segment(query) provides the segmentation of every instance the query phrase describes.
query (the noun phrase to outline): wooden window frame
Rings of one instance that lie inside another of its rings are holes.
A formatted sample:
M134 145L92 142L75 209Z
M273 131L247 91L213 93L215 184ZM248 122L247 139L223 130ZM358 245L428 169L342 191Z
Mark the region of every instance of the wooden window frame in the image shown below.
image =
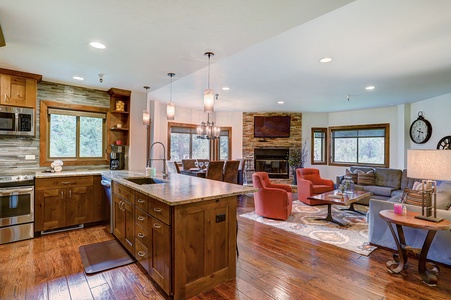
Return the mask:
M312 127L311 130L311 165L327 165L328 161L328 128L326 127ZM314 133L316 132L320 132L324 133L324 143L322 151L323 151L324 157L324 161L320 161L316 162L314 159L314 144L315 146L314 140L315 142Z
M167 140L168 150L168 156L170 155L171 151L171 128L174 127L182 127L196 129L197 125L193 124L173 122L168 122ZM210 155L209 159L212 160L218 160L219 158L219 140L217 139L215 140L210 140ZM231 159L232 137L232 128L230 127L220 127L221 131L228 131L229 136L228 147L228 155L229 159ZM192 149L190 149L190 153L192 153Z
M82 105L78 105L48 101L40 101L40 126L39 130L40 134L40 166L50 166L54 159L49 159L49 140L50 142L49 133L49 118L48 109L51 108L98 113L106 113L110 110L107 108ZM106 150L105 148L102 158L65 158L59 159L64 162L64 166L74 166L97 165L105 165L109 164ZM107 143L107 138L106 125L105 125L103 131L103 141L102 143L104 149ZM104 124L108 124L108 120L106 120Z
M388 168L390 159L390 123L383 123L381 124L354 125L348 126L339 126L329 127L328 134L329 156L329 166L340 166L344 167L349 166L365 166L384 167ZM356 130L375 129L379 129L385 129L384 148L384 164L355 163L338 163L334 161L333 154L334 156L333 148L334 142L333 144L332 131L349 130Z

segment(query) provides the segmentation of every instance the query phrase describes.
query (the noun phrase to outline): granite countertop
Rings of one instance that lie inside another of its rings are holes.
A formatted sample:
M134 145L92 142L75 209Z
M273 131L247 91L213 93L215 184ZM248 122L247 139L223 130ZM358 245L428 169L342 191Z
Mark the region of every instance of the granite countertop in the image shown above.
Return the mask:
M162 174L158 173L156 177L151 177L164 182L162 183L138 185L123 178L140 178L145 177L145 173L137 171L117 170L81 170L79 171L66 171L51 173L36 173L36 178L67 177L72 176L95 175L100 175L113 181L120 183L133 189L163 202L171 206L197 202L240 195L257 191L258 190L250 186L245 186L206 179L197 177L174 173L169 173L169 177L165 179L162 178Z

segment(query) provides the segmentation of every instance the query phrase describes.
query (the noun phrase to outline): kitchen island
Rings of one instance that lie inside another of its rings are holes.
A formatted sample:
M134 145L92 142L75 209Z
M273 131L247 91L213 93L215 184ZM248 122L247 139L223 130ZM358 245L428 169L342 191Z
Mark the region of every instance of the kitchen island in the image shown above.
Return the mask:
M112 180L113 202L113 219L114 235L128 249L164 292L175 299L186 299L234 278L236 274L236 195L254 192L255 188L172 173L164 180L160 175L152 179L159 183L147 184L138 184L132 181L143 178L142 174L124 171L105 171L101 175Z

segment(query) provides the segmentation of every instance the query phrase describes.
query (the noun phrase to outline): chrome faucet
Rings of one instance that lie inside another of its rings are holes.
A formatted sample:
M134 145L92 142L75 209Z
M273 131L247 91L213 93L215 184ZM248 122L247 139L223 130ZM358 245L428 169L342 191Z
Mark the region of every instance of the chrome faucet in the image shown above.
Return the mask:
M147 166L151 166L152 159L153 160L163 160L163 179L166 179L168 176L166 169L166 150L164 144L160 142L155 142L151 144L149 151L150 154L148 155L151 155L153 146L156 144L161 144L163 148L164 154L164 155L163 159L156 159L148 158Z

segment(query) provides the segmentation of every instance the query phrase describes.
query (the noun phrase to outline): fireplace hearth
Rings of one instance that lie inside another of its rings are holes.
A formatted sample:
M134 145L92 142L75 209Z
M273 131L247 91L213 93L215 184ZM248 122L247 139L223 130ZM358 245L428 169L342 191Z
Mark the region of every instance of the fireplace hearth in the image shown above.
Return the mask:
M256 172L262 171L263 172L267 172L270 178L276 178L289 179L289 168L288 164L289 150L288 148L254 148L254 166Z

